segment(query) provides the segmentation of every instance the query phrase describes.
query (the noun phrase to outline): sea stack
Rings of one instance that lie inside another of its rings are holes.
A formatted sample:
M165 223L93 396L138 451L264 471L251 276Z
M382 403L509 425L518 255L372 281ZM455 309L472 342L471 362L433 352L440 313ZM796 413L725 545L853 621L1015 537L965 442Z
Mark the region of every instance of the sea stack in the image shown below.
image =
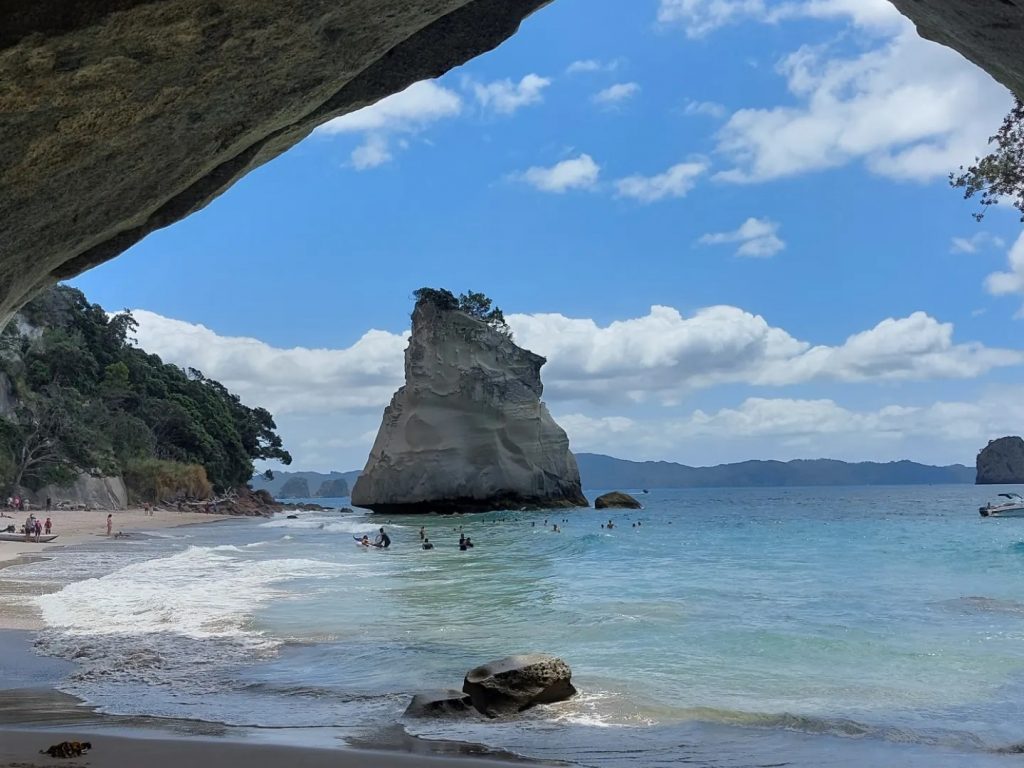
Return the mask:
M976 484L1024 484L1024 440L1017 436L1009 436L993 440L978 454L976 465Z
M459 310L450 292L421 291L412 316L412 335L405 354L405 384L392 396L365 468L352 489L352 504L386 514L474 512L498 509L543 508L586 506L577 465L564 430L557 425L540 399L543 389L539 373L546 359L517 346L502 328Z

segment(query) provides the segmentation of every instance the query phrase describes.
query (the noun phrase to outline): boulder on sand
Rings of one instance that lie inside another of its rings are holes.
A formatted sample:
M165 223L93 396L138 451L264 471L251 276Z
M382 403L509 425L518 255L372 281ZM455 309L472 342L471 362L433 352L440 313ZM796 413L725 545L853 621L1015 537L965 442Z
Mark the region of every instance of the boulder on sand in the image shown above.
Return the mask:
M470 696L465 692L452 689L424 692L415 695L404 713L406 717L436 717L471 712L475 714Z
M642 505L635 498L628 494L616 491L599 496L595 501L594 505L595 509L616 508L641 509Z
M490 717L520 712L538 704L553 703L571 698L577 692L571 683L571 669L563 659L545 654L515 655L471 669L465 677L463 691L470 695L474 708Z

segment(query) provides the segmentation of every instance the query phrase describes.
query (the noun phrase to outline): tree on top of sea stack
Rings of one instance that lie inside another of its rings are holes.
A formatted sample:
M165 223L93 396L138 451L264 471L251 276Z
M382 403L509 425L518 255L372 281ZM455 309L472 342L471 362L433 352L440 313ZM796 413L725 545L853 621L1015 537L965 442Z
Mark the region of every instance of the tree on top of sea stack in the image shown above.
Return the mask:
M412 333L405 357L405 382L384 412L382 423L365 468L352 491L353 504L385 513L486 511L494 509L586 506L576 462L570 451L567 435L554 421L540 398L543 391L539 373L546 359L516 345L502 313L485 295L471 292L456 298L449 290L425 288L415 292L417 301L412 316Z

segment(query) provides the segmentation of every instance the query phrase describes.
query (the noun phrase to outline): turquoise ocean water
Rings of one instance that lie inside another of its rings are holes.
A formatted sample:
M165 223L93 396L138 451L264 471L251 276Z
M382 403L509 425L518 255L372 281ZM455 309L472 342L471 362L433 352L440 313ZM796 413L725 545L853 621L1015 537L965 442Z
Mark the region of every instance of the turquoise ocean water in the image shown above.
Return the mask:
M641 511L584 510L384 519L358 513L302 512L298 519L244 520L187 528L59 552L55 559L9 568L7 580L55 581L62 589L37 599L48 626L38 637L37 652L76 660L78 667L60 686L108 712L206 720L256 728L269 740L372 740L379 728L399 725L414 736L475 742L530 757L594 766L880 766L1006 765L1017 759L994 751L1024 741L1024 520L981 520L976 508L993 494L982 487L651 490ZM493 658L532 650L558 654L571 664L580 697L506 722L414 721L401 718L411 692L459 685L467 669ZM363 550L352 539L384 523L394 541L390 551ZM463 553L456 546L459 526L478 546ZM436 550L419 549L418 526L425 525Z

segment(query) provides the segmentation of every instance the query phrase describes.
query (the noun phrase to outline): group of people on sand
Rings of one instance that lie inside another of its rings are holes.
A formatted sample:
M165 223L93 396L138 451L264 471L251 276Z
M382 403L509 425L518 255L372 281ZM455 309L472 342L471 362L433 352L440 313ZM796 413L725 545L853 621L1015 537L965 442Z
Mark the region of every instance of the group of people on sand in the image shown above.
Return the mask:
M26 541L33 540L37 542L42 534L50 535L52 528L52 522L50 517L45 518L45 522L36 517L33 513L30 513L23 526L22 531L25 535Z

